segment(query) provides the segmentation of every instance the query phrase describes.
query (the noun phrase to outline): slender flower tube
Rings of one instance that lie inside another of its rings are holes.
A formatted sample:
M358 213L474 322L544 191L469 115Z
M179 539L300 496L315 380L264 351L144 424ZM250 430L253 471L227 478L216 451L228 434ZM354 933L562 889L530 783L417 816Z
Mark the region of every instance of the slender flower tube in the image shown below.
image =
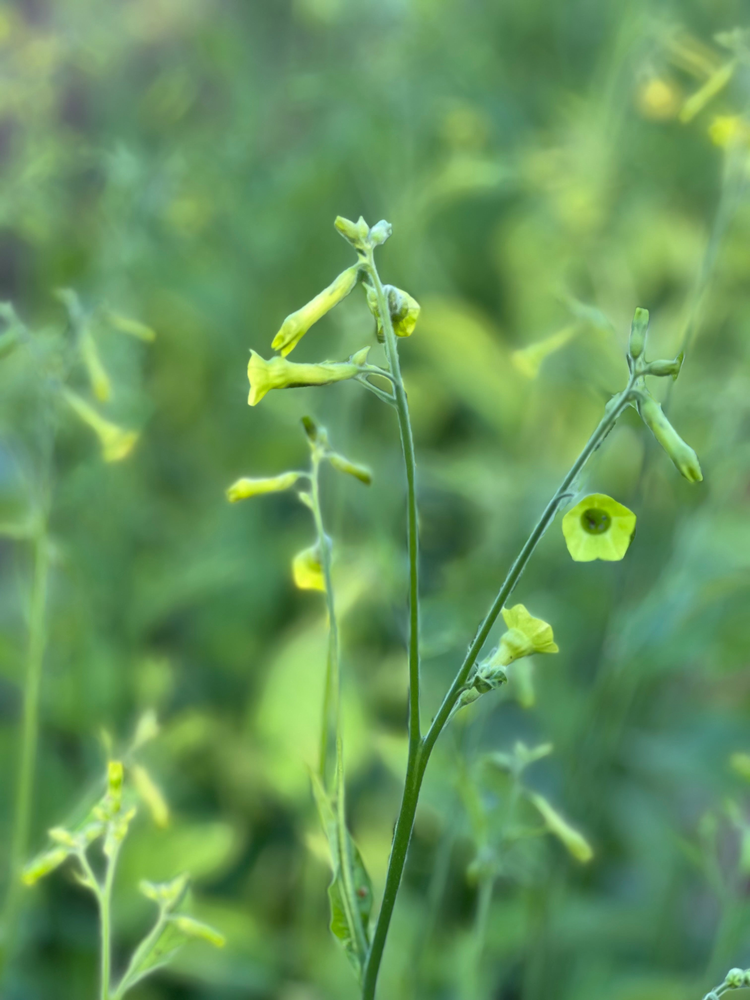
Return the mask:
M359 265L354 265L342 273L328 286L303 307L286 317L272 343L272 348L285 356L291 352L311 326L332 309L350 293L356 285L360 269Z
M99 438L102 448L103 457L106 462L112 463L120 461L127 457L133 449L139 437L138 432L126 429L104 418L80 396L69 390L65 390L64 395L65 400L83 422L92 428Z
M235 481L226 491L227 498L231 503L267 493L284 491L294 485L301 476L296 472L287 472L274 477L260 478L243 477Z
M352 378L359 374L369 349L364 349L345 362L326 362L315 364L301 364L290 362L281 356L266 360L252 350L248 366L248 377L250 384L248 404L253 407L272 389L325 385Z

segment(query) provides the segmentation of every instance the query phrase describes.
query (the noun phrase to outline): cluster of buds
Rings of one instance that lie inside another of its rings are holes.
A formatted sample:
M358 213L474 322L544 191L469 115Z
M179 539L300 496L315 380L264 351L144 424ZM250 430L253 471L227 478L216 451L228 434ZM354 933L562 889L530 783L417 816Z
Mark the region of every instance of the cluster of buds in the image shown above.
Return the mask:
M637 409L644 422L684 478L691 482L701 482L703 477L696 453L680 436L667 418L658 402L652 397L645 385L645 376L667 377L678 378L683 362L683 352L671 360L646 361L645 352L650 315L646 309L638 308L635 313L631 328L628 355L628 363L632 372L638 376L635 398Z
M735 989L750 987L750 969L745 970L736 967L729 970L726 975L723 983L705 995L704 1000L718 1000L725 992Z
M363 378L372 374L386 374L367 362L368 348L358 351L346 360L304 364L287 361L287 357L311 328L349 295L360 282L364 286L369 307L375 316L377 337L382 343L384 335L375 289L371 283L367 264L372 251L386 241L391 234L392 226L383 220L370 228L362 217L356 222L337 216L334 227L357 251L359 261L342 272L325 288L303 306L286 317L272 341L271 347L279 354L268 361L252 350L248 367L249 390L248 403L253 407L272 389L327 385L335 382ZM400 337L408 337L413 333L420 311L418 302L407 293L393 286L385 286L387 303L395 334Z

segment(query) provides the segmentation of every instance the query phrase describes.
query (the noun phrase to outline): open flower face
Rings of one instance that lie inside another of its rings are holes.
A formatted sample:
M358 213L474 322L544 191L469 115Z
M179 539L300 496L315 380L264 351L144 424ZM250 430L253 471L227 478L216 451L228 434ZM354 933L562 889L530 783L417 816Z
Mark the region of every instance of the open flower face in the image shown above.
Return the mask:
M254 406L272 389L323 385L352 378L360 372L359 365L364 363L365 355L361 351L348 362L327 362L316 364L301 364L290 362L280 355L267 361L253 350L248 365L248 378L251 385L248 400L249 405Z
M609 561L620 561L627 551L635 533L636 515L626 507L604 494L590 494L563 516L562 529L568 550L574 561L592 561L598 559Z

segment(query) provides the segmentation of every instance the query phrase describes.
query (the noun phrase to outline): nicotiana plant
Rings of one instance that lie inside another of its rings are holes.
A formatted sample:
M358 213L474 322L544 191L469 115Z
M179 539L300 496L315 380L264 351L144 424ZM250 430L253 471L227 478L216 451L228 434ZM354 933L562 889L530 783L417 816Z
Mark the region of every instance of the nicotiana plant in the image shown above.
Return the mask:
M158 792L153 785L144 796L143 771L138 764L132 770L137 777L133 791L124 786L125 767L122 760L110 760L107 767L106 793L76 824L51 828L48 836L54 845L36 857L23 871L23 882L30 886L68 862L73 864L76 881L94 896L98 908L100 935L100 1000L121 1000L133 987L168 963L180 948L191 939L201 939L217 947L224 946L224 937L213 928L186 913L190 877L184 873L166 883L140 882L139 890L157 906L157 915L151 928L134 950L126 967L115 983L112 974L112 923L113 891L119 855L137 810L134 803L137 793L156 807L156 817L164 806L158 804Z
M0 976L7 970L16 949L23 885L31 885L71 860L79 883L93 894L98 906L101 939L100 1000L119 1000L136 984L165 964L189 938L202 938L217 946L223 944L222 935L186 914L189 877L185 874L165 884L141 882L141 891L158 906L157 920L137 948L116 984L112 982L111 961L112 896L119 853L135 814L135 799L143 801L158 826L167 826L169 810L157 785L137 756L137 751L159 731L153 712L145 712L124 755L109 762L104 797L84 807L77 821L48 831L54 845L26 865L32 821L41 693L48 632L50 579L54 572L56 547L51 528L56 484L55 449L59 431L70 414L95 434L105 463L120 463L132 453L140 433L111 419L101 411L118 389L101 357L100 343L111 332L148 342L154 339L153 330L102 305L87 310L73 291L65 288L56 293L67 312L67 324L37 331L29 329L7 303L1 306L0 358L4 359L5 398L15 409L14 435L4 442L19 471L22 487L22 511L16 519L0 524L0 534L31 547L26 658L23 680L23 712L7 887L2 913ZM31 408L27 427L22 416L24 402ZM131 778L127 788L122 784L125 772Z
M371 227L361 218L356 222L339 217L334 226L357 253L357 260L305 306L288 316L271 344L277 355L267 361L252 350L248 368L250 406L256 405L270 390L303 386L321 386L344 380L355 380L395 411L400 433L405 471L409 614L408 659L409 684L408 755L405 778L381 903L375 916L372 885L346 826L344 761L340 728L339 642L331 568L332 542L324 530L318 472L323 461L369 484L370 472L331 450L326 433L309 418L303 420L311 450L310 470L285 472L266 479L240 479L226 491L231 502L304 484L298 498L313 512L316 542L293 559L296 584L321 590L325 594L330 629L319 765L313 777L314 793L331 848L333 879L330 887L331 929L345 948L360 983L362 1000L373 1000L389 928L402 877L424 775L437 739L455 714L503 684L514 662L535 654L557 652L551 625L536 617L521 604L509 606L508 601L545 532L561 509L577 496L580 473L627 407L634 407L685 479L697 483L703 478L696 454L679 436L648 389L648 377L678 377L683 359L647 361L646 348L649 313L636 308L627 353L629 377L623 389L609 400L597 427L548 503L510 567L490 607L479 626L434 718L425 726L420 697L420 608L418 516L415 451L408 402L399 360L399 341L413 334L421 310L417 301L401 289L381 282L374 253L391 235L392 227L384 220ZM369 362L367 345L345 360L300 365L286 359L311 326L359 286L363 289L385 356L384 368ZM635 532L636 515L610 497L596 493L583 497L561 520L569 555L576 561L623 559ZM559 837L575 857L584 862L592 855L588 844L545 799L522 787L519 774L534 757L518 747L514 758L501 764L514 774L514 795L543 820L543 829ZM501 614L507 628L496 648L482 656L496 620ZM487 907L492 881L487 878L480 910Z
M28 853L32 818L43 669L47 648L50 581L54 567L56 547L50 528L56 488L56 444L61 427L71 414L96 436L105 463L119 463L130 455L138 441L139 432L114 420L101 409L112 400L117 388L102 359L101 344L109 334L122 334L140 341L151 342L156 334L148 327L101 304L87 309L72 289L59 289L56 294L67 314L67 322L38 330L28 328L9 303L0 304L0 356L3 380L3 403L12 407L13 425L2 445L19 475L20 514L0 523L0 535L14 540L28 557L27 639L23 678L23 702L7 885L0 924L0 979L15 950L21 894L20 872Z

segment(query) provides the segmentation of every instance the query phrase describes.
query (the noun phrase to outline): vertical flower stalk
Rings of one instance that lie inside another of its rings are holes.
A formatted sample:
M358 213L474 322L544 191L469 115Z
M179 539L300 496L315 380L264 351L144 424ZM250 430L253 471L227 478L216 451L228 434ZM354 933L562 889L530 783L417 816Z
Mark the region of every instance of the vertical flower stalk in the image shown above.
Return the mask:
M12 953L17 931L17 913L21 890L20 874L27 854L31 820L39 725L39 708L42 672L47 639L46 626L46 614L49 572L49 546L46 523L44 517L37 526L33 538L32 574L30 595L28 631L23 700L22 731L15 801L14 820L9 869L9 881L4 910L3 964L7 963Z

